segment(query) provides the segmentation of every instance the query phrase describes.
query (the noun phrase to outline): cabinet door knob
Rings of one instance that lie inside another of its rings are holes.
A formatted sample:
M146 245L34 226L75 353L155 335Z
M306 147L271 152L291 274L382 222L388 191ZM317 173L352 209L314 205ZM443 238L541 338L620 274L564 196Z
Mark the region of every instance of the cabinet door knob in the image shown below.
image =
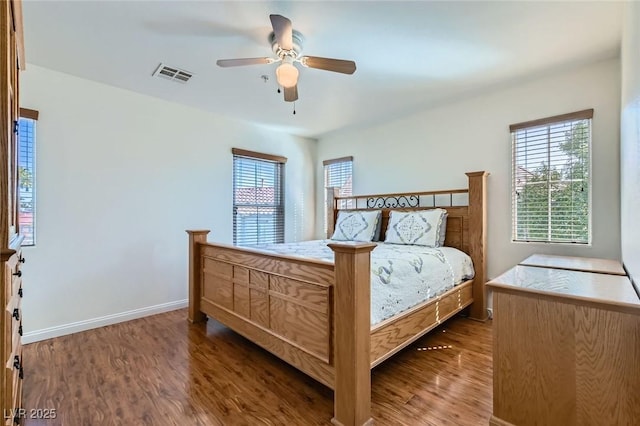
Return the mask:
M22 276L22 271L20 270L16 272L12 274L12 275L20 277Z
M25 263L25 259L24 257L20 257L18 261L19 261L19 262L24 264Z

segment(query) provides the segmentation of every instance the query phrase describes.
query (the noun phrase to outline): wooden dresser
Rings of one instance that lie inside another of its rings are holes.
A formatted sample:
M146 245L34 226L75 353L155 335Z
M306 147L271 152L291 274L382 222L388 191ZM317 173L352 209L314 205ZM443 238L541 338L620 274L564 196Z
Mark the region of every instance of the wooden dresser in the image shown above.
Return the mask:
M518 265L544 267L547 268L599 273L625 276L626 272L619 261L608 259L563 256L539 254L533 254L518 264Z
M3 367L2 380L3 397L2 399L4 419L7 425L20 423L20 414L23 374L21 338L22 334L22 318L21 301L23 293L20 265L25 261L21 254L20 244L21 237L14 242L13 249L3 252L3 264L4 269L2 281L4 289L1 299L2 306L6 307L2 316L3 327L2 358L5 363ZM5 256L8 256L8 260L4 261Z
M486 284L493 290L494 385L492 425L640 425L640 300L619 262L597 259L552 257L535 255Z
M3 420L7 425L21 423L24 414L20 412L23 373L21 344L22 324L21 300L22 296L22 272L20 268L24 261L20 247L23 238L19 235L17 186L18 175L17 156L17 122L19 114L19 102L18 85L19 71L24 65L21 4L19 0L2 0L0 4L0 129L0 257L2 268L0 275L0 304L2 308L0 329L2 333L0 340L0 385Z

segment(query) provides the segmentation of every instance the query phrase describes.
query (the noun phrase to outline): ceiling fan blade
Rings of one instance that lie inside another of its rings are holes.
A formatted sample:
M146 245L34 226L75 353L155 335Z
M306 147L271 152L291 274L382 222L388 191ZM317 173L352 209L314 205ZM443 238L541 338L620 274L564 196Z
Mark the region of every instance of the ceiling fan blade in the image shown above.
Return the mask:
M281 48L285 50L289 50L293 49L293 33L291 21L287 18L281 15L277 15L271 14L270 18L275 36L278 44Z
M309 56L305 56L300 59L300 61L303 65L308 67L341 73L348 74L353 74L356 70L356 65L354 61L338 59Z
M228 59L221 59L216 61L216 64L221 67L228 67L241 66L263 64L269 64L275 62L274 58L264 57L262 58L250 58Z
M287 102L293 102L297 100L298 98L298 94L297 85L289 88L284 87L284 100Z

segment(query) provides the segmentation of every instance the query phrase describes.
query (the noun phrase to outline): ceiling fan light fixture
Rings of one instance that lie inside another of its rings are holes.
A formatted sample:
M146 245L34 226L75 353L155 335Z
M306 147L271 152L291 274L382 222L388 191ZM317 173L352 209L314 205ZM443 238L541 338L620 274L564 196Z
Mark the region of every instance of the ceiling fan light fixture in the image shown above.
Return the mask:
M297 85L299 75L299 71L293 64L293 58L285 57L280 65L276 69L276 78L279 85L285 88L291 88Z
M222 68L250 65L270 64L280 62L275 72L278 85L284 89L284 101L289 102L295 102L298 98L298 90L299 68L295 66L295 62L301 63L303 67L347 74L353 74L356 70L355 61L331 58L310 56L301 56L304 38L301 33L293 29L291 21L282 15L270 14L270 18L273 30L270 34L268 39L276 58L264 57L251 58L217 59L216 64ZM283 92L278 88L278 93Z

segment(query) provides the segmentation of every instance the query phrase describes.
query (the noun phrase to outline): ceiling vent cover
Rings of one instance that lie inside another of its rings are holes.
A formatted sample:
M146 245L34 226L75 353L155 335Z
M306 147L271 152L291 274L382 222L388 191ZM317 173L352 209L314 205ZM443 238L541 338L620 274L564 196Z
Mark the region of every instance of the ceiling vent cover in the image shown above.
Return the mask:
M184 83L188 82L193 75L193 73L174 67L170 67L160 63L156 70L152 75L155 76L170 80L175 82Z

